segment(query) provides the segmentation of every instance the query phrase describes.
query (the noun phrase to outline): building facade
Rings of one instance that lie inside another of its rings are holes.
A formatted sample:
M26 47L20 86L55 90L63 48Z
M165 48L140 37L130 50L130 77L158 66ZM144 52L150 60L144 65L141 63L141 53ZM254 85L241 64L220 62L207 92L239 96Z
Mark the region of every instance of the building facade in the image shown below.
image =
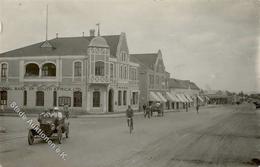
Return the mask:
M202 100L204 100L199 96L200 92L200 89L195 83L188 80L183 80L171 78L169 80L169 89L172 96L176 96L177 98L177 100L173 102L172 103L172 108L175 109L184 109L188 103L188 108L197 104Z
M140 99L140 105L147 104L145 105L150 104L154 102L160 102L164 104L164 107L167 101L166 97L166 93L168 90L168 80L170 76L170 74L165 70L165 66L163 60L162 54L160 50L156 53L138 54L131 54L131 60L139 64L138 73L139 71L139 77Z
M1 109L6 109L10 103L14 101L24 109L38 109L49 108L55 106L61 107L65 104L69 105L73 110L77 110L91 112L110 112L125 111L129 104L135 109L139 109L139 97L138 70L139 64L130 61L127 41L125 33L121 33L120 35L96 36L94 30L90 30L90 36L57 38L49 40L0 54L0 81L0 105Z

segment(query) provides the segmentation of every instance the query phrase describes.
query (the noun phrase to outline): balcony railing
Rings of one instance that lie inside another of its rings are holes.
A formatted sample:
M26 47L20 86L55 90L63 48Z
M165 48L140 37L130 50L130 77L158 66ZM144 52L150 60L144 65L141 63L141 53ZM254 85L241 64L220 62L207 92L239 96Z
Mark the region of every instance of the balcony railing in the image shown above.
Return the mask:
M110 81L109 76L98 76L92 75L91 77L90 75L89 82L92 83L110 83Z

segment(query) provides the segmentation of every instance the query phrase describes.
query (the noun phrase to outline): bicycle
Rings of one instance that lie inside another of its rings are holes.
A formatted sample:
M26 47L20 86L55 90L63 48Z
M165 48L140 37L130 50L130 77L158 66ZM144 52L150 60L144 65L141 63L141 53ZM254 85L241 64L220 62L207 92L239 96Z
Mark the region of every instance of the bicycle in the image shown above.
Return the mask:
M133 129L133 118L129 117L128 116L127 121L128 125L130 134L132 133Z

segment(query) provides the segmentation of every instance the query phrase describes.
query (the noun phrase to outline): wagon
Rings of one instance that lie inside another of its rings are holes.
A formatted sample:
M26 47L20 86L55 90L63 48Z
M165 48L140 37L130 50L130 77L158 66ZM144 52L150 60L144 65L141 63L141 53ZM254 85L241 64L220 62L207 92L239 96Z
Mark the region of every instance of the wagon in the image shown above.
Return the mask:
M158 117L159 116L163 116L164 112L163 114L163 111L160 106L157 106L155 105L151 107L151 114L152 116L154 112L157 112Z
M63 136L64 133L66 138L70 137L69 136L69 124L68 120L64 117L60 120L54 117L41 115L38 119L38 122L37 127L41 129L42 133L38 134L39 131L37 132L36 128L30 128L28 134L28 144L31 145L33 144L35 139L37 138L41 138L40 135L44 133L48 138L55 138L57 139L59 144L63 143L62 142Z

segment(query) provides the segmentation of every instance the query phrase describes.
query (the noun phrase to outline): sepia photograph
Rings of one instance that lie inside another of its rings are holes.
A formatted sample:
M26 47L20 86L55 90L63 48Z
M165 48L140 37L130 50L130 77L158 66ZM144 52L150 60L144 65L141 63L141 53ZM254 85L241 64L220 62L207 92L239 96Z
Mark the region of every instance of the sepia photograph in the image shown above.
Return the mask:
M260 0L0 0L0 167L171 167L260 167Z

